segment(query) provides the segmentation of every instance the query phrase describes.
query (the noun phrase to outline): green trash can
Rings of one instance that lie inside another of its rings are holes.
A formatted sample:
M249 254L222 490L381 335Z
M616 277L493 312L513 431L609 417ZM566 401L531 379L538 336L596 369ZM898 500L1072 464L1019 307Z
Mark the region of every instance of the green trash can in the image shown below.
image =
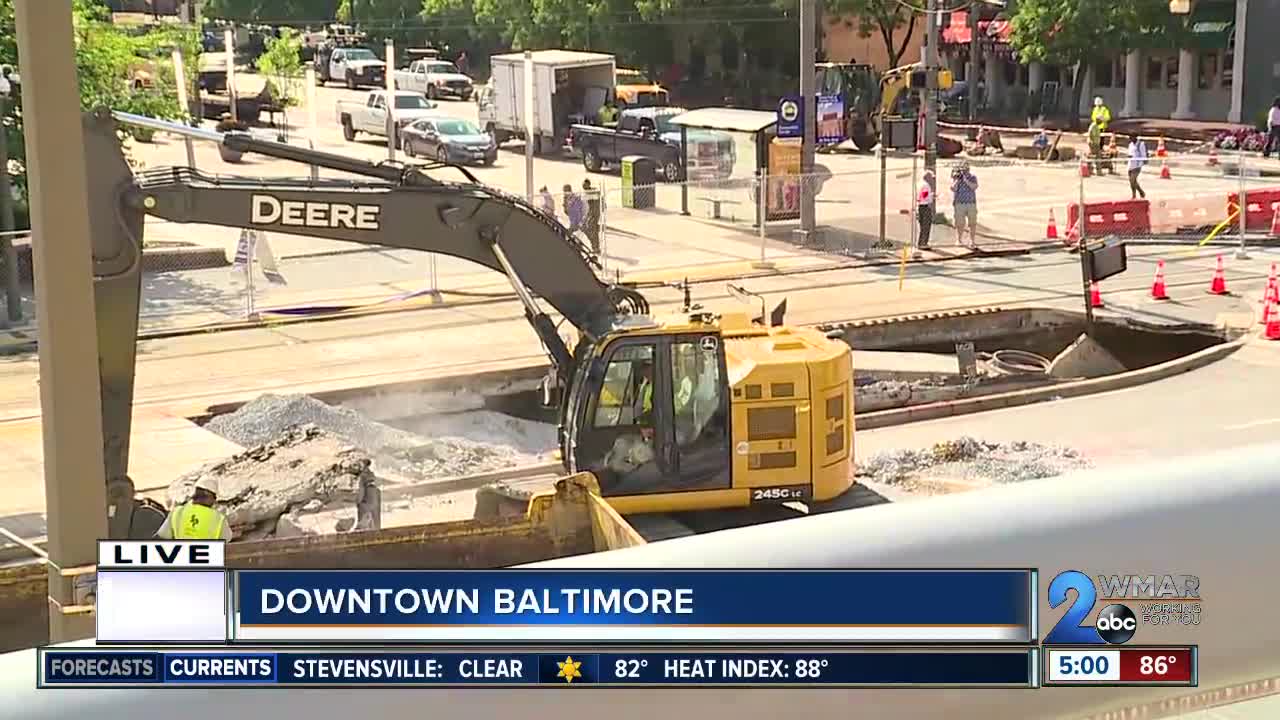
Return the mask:
M655 185L657 181L657 164L651 159L643 156L629 155L621 158L622 202L623 207L638 209L651 209L655 207Z

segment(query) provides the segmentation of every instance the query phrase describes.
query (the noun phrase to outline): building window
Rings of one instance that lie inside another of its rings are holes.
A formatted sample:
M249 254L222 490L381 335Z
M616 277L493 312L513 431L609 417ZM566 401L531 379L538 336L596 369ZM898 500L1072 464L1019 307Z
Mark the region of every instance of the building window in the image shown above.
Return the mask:
M1162 57L1149 57L1147 60L1146 85L1147 89L1161 89L1163 85L1165 61Z
M1098 88L1111 88L1115 87L1114 80L1114 66L1113 62L1105 62L1094 64L1094 86Z
M1169 89L1177 89L1179 82L1179 59L1176 55L1165 58L1166 80L1166 87Z
M1127 81L1127 59L1124 55L1114 60L1115 74L1115 83L1114 87L1121 88L1126 87Z
M1216 52L1207 52L1199 54L1198 71L1198 85L1199 89L1206 90L1216 87L1216 78L1218 74L1218 64L1219 54Z

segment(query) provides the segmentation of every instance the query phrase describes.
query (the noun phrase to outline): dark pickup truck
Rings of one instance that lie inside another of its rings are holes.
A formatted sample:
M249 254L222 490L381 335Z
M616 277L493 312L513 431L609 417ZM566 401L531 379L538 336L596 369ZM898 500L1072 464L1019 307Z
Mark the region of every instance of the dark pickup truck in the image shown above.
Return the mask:
M591 172L599 172L605 165L619 162L623 157L634 155L646 157L655 162L664 180L674 183L684 178L678 134L674 139L658 130L658 119L654 111L673 110L677 114L684 110L668 108L639 108L622 112L616 128L593 125L575 124L570 128L570 142L575 152L581 156L585 168Z

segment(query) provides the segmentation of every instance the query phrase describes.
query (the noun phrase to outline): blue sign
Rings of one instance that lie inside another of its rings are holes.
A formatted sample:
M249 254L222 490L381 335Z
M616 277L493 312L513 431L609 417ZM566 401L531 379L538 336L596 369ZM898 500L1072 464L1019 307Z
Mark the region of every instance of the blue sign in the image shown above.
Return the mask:
M840 95L819 95L817 99L816 112L817 116L816 131L816 142L821 145L830 144L837 144L843 141L845 137L844 104Z
M803 137L804 131L804 110L801 97L797 95L783 96L779 102L777 113L777 138L790 138Z

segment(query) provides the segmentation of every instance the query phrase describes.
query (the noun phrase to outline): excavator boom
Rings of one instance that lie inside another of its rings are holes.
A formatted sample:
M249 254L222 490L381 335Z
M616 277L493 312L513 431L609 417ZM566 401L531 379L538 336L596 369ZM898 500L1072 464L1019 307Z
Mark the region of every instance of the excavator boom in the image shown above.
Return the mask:
M588 339L607 332L620 312L648 312L647 302L631 289L606 285L595 275L596 257L560 224L520 198L485 186L463 170L465 182L443 182L413 165L377 164L257 138L247 133L220 134L135 116L102 111L85 116L85 147L91 183L90 196L105 454L112 537L126 537L131 520L133 487L127 476L136 355L144 220L147 214L175 222L255 229L437 253L469 260L507 275L562 382L572 376L574 359L549 316L538 307L536 297L546 301ZM183 167L153 169L134 174L124 157L117 132L116 119L215 142L237 151L258 153L356 175L362 178L305 181L217 177Z

